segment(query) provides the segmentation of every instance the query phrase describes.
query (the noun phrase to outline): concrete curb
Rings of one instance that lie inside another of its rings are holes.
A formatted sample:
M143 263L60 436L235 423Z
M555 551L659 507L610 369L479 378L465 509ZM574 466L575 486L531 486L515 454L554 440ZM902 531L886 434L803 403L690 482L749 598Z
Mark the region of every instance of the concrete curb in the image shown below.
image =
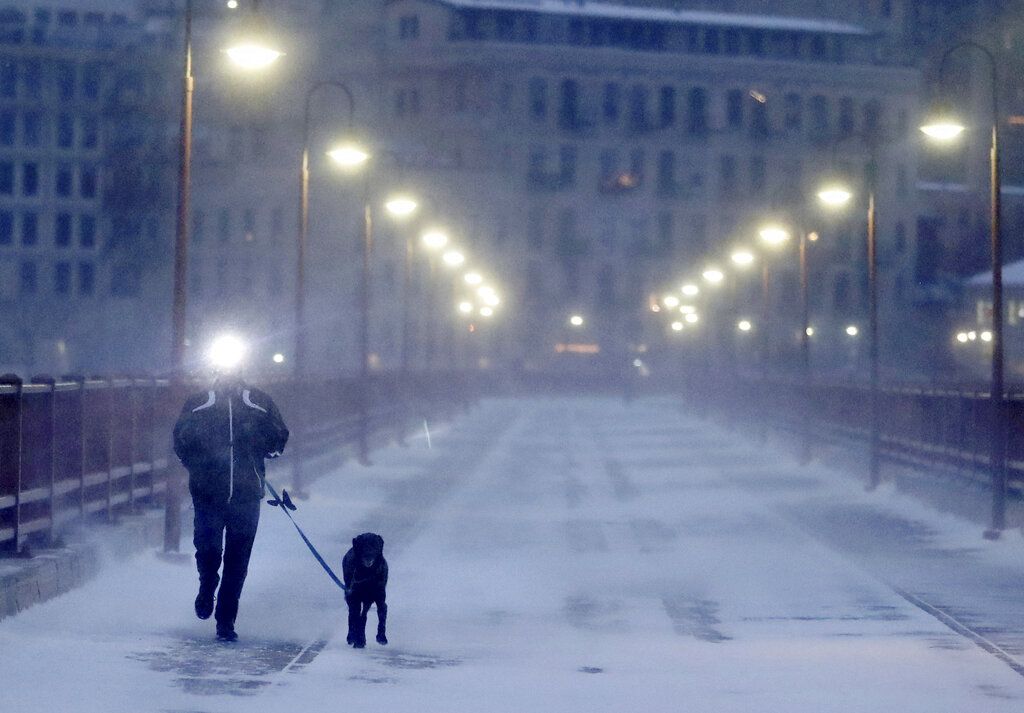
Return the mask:
M142 514L120 518L116 524L104 527L103 538L84 537L61 548L38 550L29 558L0 560L0 620L18 613L81 586L99 573L105 553L117 559L123 559L160 544L163 536L163 509L155 509ZM94 526L81 531L92 534L97 530Z

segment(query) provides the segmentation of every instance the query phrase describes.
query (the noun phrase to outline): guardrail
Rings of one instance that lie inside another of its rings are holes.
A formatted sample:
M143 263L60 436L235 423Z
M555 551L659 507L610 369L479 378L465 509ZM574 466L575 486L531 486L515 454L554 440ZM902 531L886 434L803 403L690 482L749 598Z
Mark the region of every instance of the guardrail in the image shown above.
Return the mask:
M990 480L988 469L992 443L990 396L986 387L974 385L931 387L918 385L886 384L879 389L879 456L885 461L913 466L939 467L987 485ZM687 379L687 390L694 401L728 418L745 421L759 430L769 428L801 433L811 441L823 440L868 447L871 427L871 393L868 384L808 382L796 379L772 378L767 380L747 375L723 377L703 373ZM1024 392L1012 391L1006 395L1010 427L1007 436L1007 475L1011 487L1019 491L1024 487Z
M182 472L171 450L171 430L187 393L206 385L175 386L162 379L132 379L60 381L38 377L31 383L0 383L0 552L19 552L28 542L47 544L56 540L67 523L90 516L111 520L142 505L151 506L163 501L167 507L167 548L177 548ZM410 423L426 417L445 418L476 400L476 378L455 372L403 377L391 374L373 375L366 384L355 379L260 384L275 399L292 433L287 453L294 465L294 487L302 488L302 457L351 445L364 460L372 437L402 438Z

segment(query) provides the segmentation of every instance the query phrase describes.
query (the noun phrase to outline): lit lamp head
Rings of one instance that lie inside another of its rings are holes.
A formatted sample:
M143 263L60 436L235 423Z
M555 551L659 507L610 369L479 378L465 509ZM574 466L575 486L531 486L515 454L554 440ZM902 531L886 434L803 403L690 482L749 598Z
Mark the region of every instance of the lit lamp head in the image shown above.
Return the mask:
M747 250L740 249L733 252L731 256L731 261L737 266L742 268L750 266L755 261L755 257L753 253Z
M439 250L445 247L449 241L448 235L439 230L431 230L424 233L421 238L424 246L431 250Z
M326 153L330 157L334 163L344 169L356 169L363 165L370 158L370 154L355 144L340 144Z
M458 311L464 315L468 315L472 313L474 309L473 303L466 301L461 301L458 306Z
M760 229L759 234L762 241L768 245L775 247L779 246L786 242L789 238L789 233L786 229L776 225L769 225Z
M410 197L404 196L395 196L385 201L385 207L389 214L398 218L403 218L408 216L415 212L418 207L418 203Z
M708 268L702 273L702 277L710 284L715 285L721 284L726 275L720 270L716 268Z
M442 259L445 264L450 267L457 267L465 262L465 256L460 252L456 250L449 250L443 254Z
M929 139L941 143L947 143L956 139L964 132L966 127L949 105L939 100L930 108L925 122L919 128Z
M468 285L473 286L477 286L481 284L483 280L483 277L479 273L475 272L469 272L464 275L464 280Z
M685 296L692 297L698 295L700 291L699 287L697 285L688 283L682 286L681 291Z
M583 317L577 314L575 314L570 317L569 321L572 326L577 327L581 327L584 323Z
M678 307L680 303L680 299L676 295L669 294L664 297L662 301L665 307L671 309Z
M852 192L839 182L831 181L827 183L818 191L817 196L820 202L827 207L838 208L847 205L852 197Z

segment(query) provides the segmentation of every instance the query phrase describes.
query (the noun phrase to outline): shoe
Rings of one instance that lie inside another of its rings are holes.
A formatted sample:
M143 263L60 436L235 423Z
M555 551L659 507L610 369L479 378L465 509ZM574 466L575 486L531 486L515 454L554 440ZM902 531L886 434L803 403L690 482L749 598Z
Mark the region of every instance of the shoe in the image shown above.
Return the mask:
M216 636L219 641L228 642L237 642L238 636L234 629L233 625L228 624L224 625L218 624L217 629Z
M195 615L201 620L209 619L214 610L214 597L215 587L207 588L201 585L194 603Z
M376 640L378 644L383 646L388 644L388 641L386 637L382 632L376 635Z

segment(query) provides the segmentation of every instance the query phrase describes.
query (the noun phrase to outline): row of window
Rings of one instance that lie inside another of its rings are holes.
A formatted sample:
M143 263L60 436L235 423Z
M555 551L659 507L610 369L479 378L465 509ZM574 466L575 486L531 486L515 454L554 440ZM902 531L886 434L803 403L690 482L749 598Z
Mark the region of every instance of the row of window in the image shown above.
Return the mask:
M223 257L218 258L215 263L212 284L206 284L203 272L198 265L189 270L189 293L196 298L207 296L218 299L234 296L243 297L252 297L260 288L269 296L280 296L284 289L282 267L279 261L273 261L268 264L266 271L255 272L249 256L243 256L230 261Z
M40 195L41 171L37 162L23 162L20 166L20 196L31 197ZM56 167L53 176L53 195L62 198L72 198L75 194L75 177L76 171L72 166L63 164ZM84 199L95 199L98 194L98 172L95 166L83 165L77 169L78 196ZM0 195L15 196L16 179L16 165L9 161L0 161Z
M76 278L73 282L73 264L65 260L54 263L50 272L52 289L53 294L69 296L74 292L81 296L92 296L95 292L95 281L96 277L94 263L83 261L77 263ZM19 268L19 293L24 296L40 294L42 290L39 265L34 261L22 261Z
M0 98L21 98L39 100L53 96L62 101L72 101L78 99L93 101L100 99L102 84L103 68L99 62L78 63L62 60L44 60L33 58L18 59L0 56Z
M61 211L54 216L53 229L53 245L62 248L70 248L74 242L75 215ZM40 236L40 218L36 212L21 212L17 232L22 246L31 247L39 244ZM97 239L97 221L95 215L81 214L77 216L77 243L79 247L88 249L96 247ZM8 210L0 210L0 246L14 245L16 232L14 213Z
M76 133L78 148L90 150L98 148L100 126L98 117L91 115L84 115L77 118L69 113L57 114L52 123L44 113L37 111L27 111L21 114L19 123L17 113L11 110L0 110L0 146L7 147L17 146L34 147L45 147L54 146L64 149L72 149L76 147Z
M255 241L258 229L257 210L250 208L235 212L225 206L216 210L214 225L208 227L208 219L204 210L193 211L191 237L194 242L201 243L206 239L208 229L212 227L217 240L222 243L228 242L240 227L244 242ZM271 240L277 240L284 232L285 210L279 206L270 210L269 233Z
M461 9L452 13L447 38L452 41L490 41L587 47L608 47L639 51L753 57L801 61L841 63L846 59L846 41L843 37L816 32L769 30L750 28L684 25L653 20L588 17L572 17L506 10ZM411 40L419 36L419 23L411 15L399 18L398 34L400 39Z

